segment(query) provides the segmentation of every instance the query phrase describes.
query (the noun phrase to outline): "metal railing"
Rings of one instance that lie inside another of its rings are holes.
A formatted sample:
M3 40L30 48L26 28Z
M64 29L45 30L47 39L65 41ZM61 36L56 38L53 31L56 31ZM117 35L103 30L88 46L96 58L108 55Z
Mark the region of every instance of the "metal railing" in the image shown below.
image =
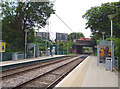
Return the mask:
M12 60L15 60L24 59L24 53L20 53L16 52L12 54Z
M118 71L119 69L119 58L117 56L114 61L114 66Z

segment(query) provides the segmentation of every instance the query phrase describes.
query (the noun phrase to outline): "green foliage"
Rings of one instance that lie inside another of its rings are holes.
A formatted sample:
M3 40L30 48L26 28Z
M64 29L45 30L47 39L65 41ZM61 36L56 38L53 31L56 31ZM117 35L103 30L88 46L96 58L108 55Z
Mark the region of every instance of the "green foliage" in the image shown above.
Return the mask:
M118 56L120 60L120 38L114 38L113 41L114 41L115 49L114 48L115 52L115 56Z
M63 52L63 46L64 48L64 52L66 52L67 54L67 50L68 48L68 54L69 54L73 51L71 50L76 48L76 42L73 42L74 39L79 39L81 37L85 38L83 37L85 37L83 33L72 33L68 35L68 41L64 42L63 41L57 42L56 40L56 44L60 45L59 46L59 51ZM67 46L68 46L69 47L67 47Z
M6 47L7 45L6 51L9 52L20 51L24 51L25 37L25 29L27 29L29 30L27 38L27 42L31 43L34 42L35 39L34 34L34 30L33 28L37 26L38 27L40 28L45 26L46 24L47 19L50 17L50 14L54 13L53 6L54 5L50 2L27 2L29 1L22 2L17 2L19 1L13 2L7 2L3 1L2 4L2 28L3 32L2 37L4 42L6 42ZM43 49L46 47L42 48Z
M59 51L63 51L63 42L61 41L58 43L59 47Z
M49 2L30 2L24 1L26 2L3 2L2 6L3 10L2 8L3 19L5 18L3 17L8 17L9 20L10 18L9 23L10 23L14 25L14 29L19 31L20 30L22 29L24 31L26 29L28 29L32 27L35 27L35 25L39 27L40 28L45 26L46 24L47 19L50 17L50 14L54 13L53 6L53 4Z
M33 27L32 29L29 29L29 31L27 35L27 39L28 43L31 43L35 41L34 31Z
M113 39L115 46L115 56L119 56L120 52L119 53L120 48L119 50L120 46L119 48L120 44L120 39L119 41L120 37L120 17L119 19L120 15L120 2L114 2L110 3L105 3L100 6L94 7L90 8L92 9L87 10L87 11L83 16L83 18L87 19L86 28L86 29L89 28L91 29L92 34L91 38L92 36L93 41L102 39L103 34L101 33L104 32L106 33L104 35L106 40L108 41L112 40L110 39L111 31L111 23L109 18L108 17L109 14L115 14L115 16L112 20L113 22L112 26L113 24ZM119 58L120 60L120 57Z
M59 47L59 49L58 50L62 52L63 52L63 46L64 48L64 52L66 52L67 54L67 50L68 48L68 54L70 54L72 50L71 47L74 49L76 48L76 43L75 42L67 41L69 42L65 41L67 42L59 41L61 42L56 42L56 43Z
M72 42L71 44L73 49L77 48L76 47L76 42Z
M83 33L72 33L68 35L68 40L72 40L73 41L75 39L79 39L81 37L85 38L83 37L85 37Z
M115 38L113 39L114 43L115 47L114 46L115 57L118 57L119 59L119 68L120 66L120 38Z
M12 27L5 25L7 24L3 22L2 27L2 31L3 29L2 33L3 33L2 37L4 42L6 42L6 52L15 52L19 50L20 51L22 51L24 48L22 41L23 36L24 37L21 30L19 33L11 28Z
M84 18L88 20L86 24L86 26L87 24L86 29L89 28L91 29L92 34L95 39L103 38L102 37L102 33L100 32L105 32L105 37L107 37L105 38L110 37L110 30L111 32L110 28L111 30L110 25L111 27L110 19L108 17L109 14L115 14L115 18L113 20L113 33L115 36L116 37L120 37L120 17L119 19L120 15L120 2L115 2L113 3L107 3L100 5L102 6L92 7L91 9L87 10L87 12L83 15L83 19Z
M40 37L35 37L35 41L31 43L38 44L40 44L39 49L41 51L45 51L46 49L46 44L47 44L45 40L38 38ZM48 48L50 48L50 45L53 43L50 41L48 41Z

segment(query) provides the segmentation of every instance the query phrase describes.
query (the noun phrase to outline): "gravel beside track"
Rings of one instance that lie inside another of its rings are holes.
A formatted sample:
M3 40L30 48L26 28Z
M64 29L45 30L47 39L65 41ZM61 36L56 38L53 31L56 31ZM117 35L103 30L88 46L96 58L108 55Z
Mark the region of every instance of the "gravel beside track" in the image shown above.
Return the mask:
M18 68L20 67L12 69L9 70L3 71L2 72L2 78L5 77L13 75L17 73L19 73L30 69L34 69L35 68L44 66L52 63L61 61L71 58L71 57L66 57L64 58L58 59L46 61L39 63L34 64L22 67ZM75 56L71 56L73 57Z
M22 86L22 89L27 88L33 87L31 88L35 87L36 88L45 88L57 79L63 75L66 71L70 71L75 65L79 64L82 60L83 59L79 59L77 60L76 60L70 63L55 70L53 70L53 71L46 74L38 78L37 78L34 80L24 84L18 88L20 89Z
M2 87L17 87L16 89L17 89L19 88L17 86L24 87L46 87L53 82L58 78L64 73L72 68L78 63L79 63L83 60L79 57L81 56L79 56L72 58L73 57L63 58L60 60L62 61L58 60L54 61L54 63L52 62L47 62L42 64L42 65L46 65L46 66L34 68L33 66L29 68L28 69L28 65L24 72L20 72L20 73L5 77L3 77L2 82ZM22 69L25 69L23 68L20 70L20 69L15 70L17 71L21 71L21 70L23 71ZM45 76L43 77L38 77L40 76ZM15 73L15 71L13 72L11 73ZM38 66L37 64L36 66ZM20 88L18 89L22 89ZM78 59L80 60L77 60ZM59 70L56 70L57 69Z

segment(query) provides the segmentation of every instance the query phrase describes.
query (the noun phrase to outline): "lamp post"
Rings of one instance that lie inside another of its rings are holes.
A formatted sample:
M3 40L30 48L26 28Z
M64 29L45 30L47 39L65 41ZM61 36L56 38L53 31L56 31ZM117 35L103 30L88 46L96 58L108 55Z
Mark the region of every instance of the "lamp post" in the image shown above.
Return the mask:
M59 55L59 40L57 41L58 43L58 50L57 55Z
M27 32L30 30L26 29L25 30L25 60L26 58L26 50L27 38Z
M67 55L68 53L68 39L67 41Z
M63 42L63 56L64 54L64 40Z
M2 28L0 26L0 42L2 42L2 29L1 31ZM0 61L1 63L2 61L2 52L0 52L1 57L0 58L1 58ZM1 22L0 25L2 24ZM0 76L1 76L1 75L0 74Z
M104 40L104 36L105 32L101 32L103 36L103 42Z
M48 47L49 35L49 21L47 21L47 31L46 44L46 56L48 56Z
M112 69L113 65L113 43L112 39L113 33L112 28L113 30L112 24L112 20L115 16L115 14L112 14L108 15L108 17L111 21L111 72L113 68Z

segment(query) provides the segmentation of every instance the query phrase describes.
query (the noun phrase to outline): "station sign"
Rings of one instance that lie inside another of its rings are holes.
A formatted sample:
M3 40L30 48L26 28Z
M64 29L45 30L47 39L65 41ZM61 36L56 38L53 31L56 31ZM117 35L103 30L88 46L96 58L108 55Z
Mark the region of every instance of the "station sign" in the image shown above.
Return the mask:
M6 43L4 42L0 42L0 52L5 52L5 47Z

